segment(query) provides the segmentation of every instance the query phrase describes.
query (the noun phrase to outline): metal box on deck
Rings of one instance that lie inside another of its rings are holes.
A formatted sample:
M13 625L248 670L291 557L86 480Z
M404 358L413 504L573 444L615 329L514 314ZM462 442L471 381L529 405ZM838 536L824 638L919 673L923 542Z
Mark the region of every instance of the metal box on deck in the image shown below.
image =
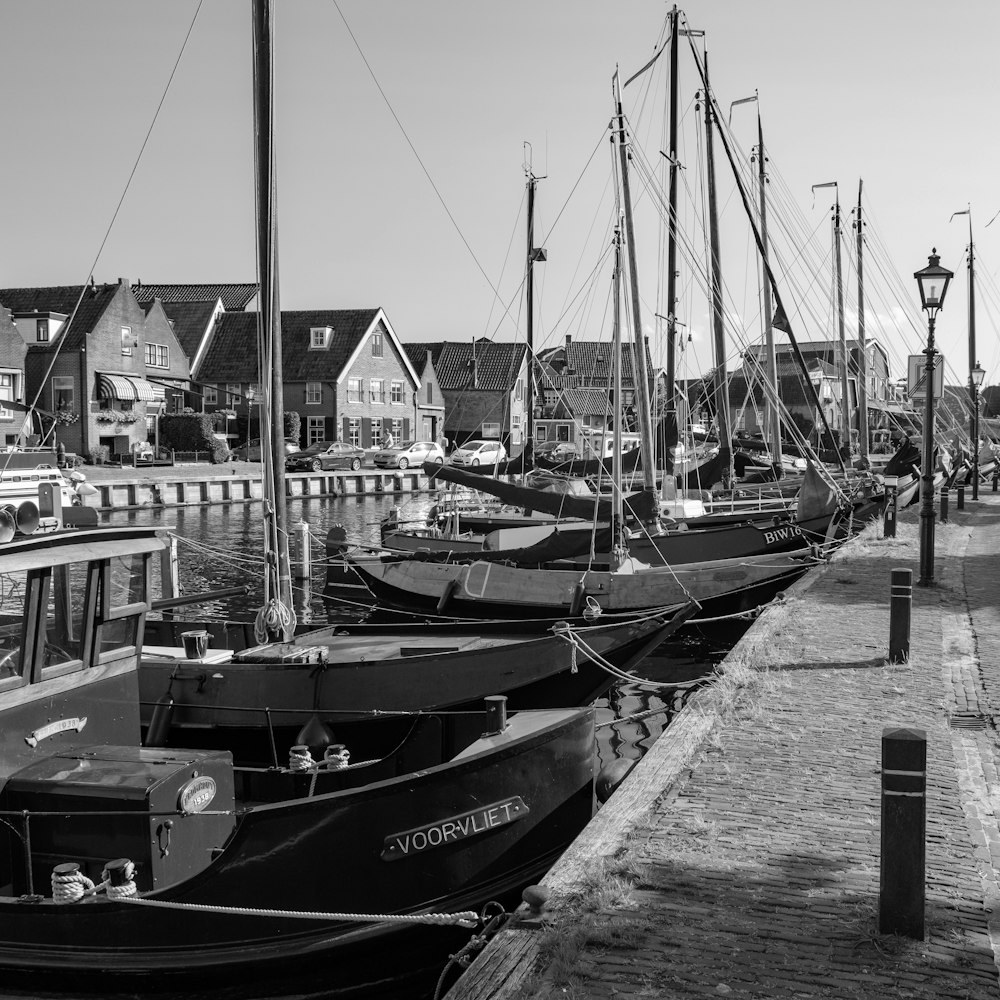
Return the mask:
M235 825L232 757L228 751L171 750L124 746L91 746L36 760L10 776L2 792L3 809L29 812L31 854L35 891L48 894L52 867L65 862L77 862L86 876L97 882L107 861L124 856L135 863L137 887L142 891L175 883L206 867L216 849L221 848ZM19 843L13 838L11 865L17 893L26 891L25 864Z

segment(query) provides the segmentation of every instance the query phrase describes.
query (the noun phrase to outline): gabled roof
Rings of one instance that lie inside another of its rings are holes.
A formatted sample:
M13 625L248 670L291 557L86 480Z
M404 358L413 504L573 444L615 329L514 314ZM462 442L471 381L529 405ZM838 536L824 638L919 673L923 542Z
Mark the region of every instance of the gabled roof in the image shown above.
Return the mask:
M422 371L426 362L427 352L431 351L431 362L434 367L446 342L418 342L416 343L407 343L402 345L409 360L418 374Z
M225 309L231 311L244 310L249 302L256 296L258 287L256 283L228 284L142 284L138 282L131 288L137 301L141 304L158 297L165 304L171 302L216 301L221 298Z
M83 344L85 334L90 332L103 314L121 286L116 283L109 285L79 286L56 286L37 288L0 289L0 302L14 313L47 312L57 312L70 316L79 301L80 305L70 326L48 344L29 344L29 352L39 352L52 350L61 343L61 350L76 350Z
M376 321L385 318L382 309L357 310L281 311L283 381L305 381L338 380L355 352ZM220 315L212 341L199 371L199 379L210 382L250 383L258 381L257 312L228 312ZM331 327L333 331L329 348L325 350L310 350L311 329L317 327Z
M579 379L611 379L613 368L613 346L607 342L574 340L565 345L566 368L574 370ZM634 344L622 344L622 376L623 382L634 384L633 369ZM645 344L647 372L654 372L647 343Z
M603 416L608 415L611 407L607 390L595 388L575 388L564 390L560 395L560 401L574 418L581 418L585 416Z
M495 343L483 338L474 344L449 342L444 345L439 358L434 364L439 385L444 390L477 389L483 391L510 391L518 378L527 353L525 344Z
M161 302L164 312L173 324L173 331L182 349L193 364L205 333L211 322L220 299L213 300ZM140 303L147 315L156 299L151 298Z

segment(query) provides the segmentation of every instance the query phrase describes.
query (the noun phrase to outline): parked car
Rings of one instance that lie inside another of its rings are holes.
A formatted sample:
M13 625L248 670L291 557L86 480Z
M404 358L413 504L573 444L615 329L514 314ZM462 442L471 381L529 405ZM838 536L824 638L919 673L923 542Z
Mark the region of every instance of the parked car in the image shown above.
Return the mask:
M233 458L243 461L259 462L262 460L261 443L259 438L247 441L240 445L232 451ZM298 442L286 438L284 442L284 453L286 457L299 451Z
M492 465L505 460L507 454L505 448L499 441L478 439L468 441L463 444L452 453L451 460L452 464L459 466L471 466Z
M438 444L432 441L413 441L400 444L380 449L374 456L374 464L381 468L392 467L403 469L428 462L443 464L444 460L444 451Z
M553 463L562 463L576 460L580 456L575 444L571 442L559 441L545 441L535 447L534 452L535 457Z
M286 470L291 471L320 471L340 468L354 470L360 469L365 458L364 450L347 442L323 440L315 443L302 451L298 451L286 457Z

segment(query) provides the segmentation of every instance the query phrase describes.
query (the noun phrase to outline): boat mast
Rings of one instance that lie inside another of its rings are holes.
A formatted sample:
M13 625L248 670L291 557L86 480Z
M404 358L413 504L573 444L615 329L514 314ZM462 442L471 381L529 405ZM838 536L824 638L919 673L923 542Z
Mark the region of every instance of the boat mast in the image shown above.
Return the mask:
M678 168L678 77L679 11L675 4L670 15L671 29L669 68L670 79L669 100L669 152L667 283L666 290L667 321L666 386L666 410L674 414L680 432L676 394L676 311ZM663 481L665 487L668 479L665 474Z
M289 642L294 626L284 473L282 355L280 307L278 288L278 262L275 161L273 138L273 69L272 62L273 20L270 0L253 0L255 148L259 295L263 342L261 382L263 391L269 392L270 449L263 448L265 541L265 628L275 638Z
M868 413L868 364L865 321L865 308L863 274L863 239L862 194L863 180L859 178L859 186L857 212L855 221L858 291L857 307L858 311L858 351L859 355L858 374L858 425L860 456L863 468L870 468L869 453L870 447Z
M534 374L535 370L533 268L535 262L547 260L546 250L534 247L534 205L536 184L539 179L533 173L530 158L530 144L524 143L527 154L524 167L527 178L527 228L526 278L525 280L527 324L526 330L528 363L527 367L525 440L523 447L523 454L532 454L534 443ZM522 484L528 471L526 463L522 461Z
M712 301L714 339L715 371L713 391L720 444L720 454L724 468L724 485L728 486L734 479L728 393L728 375L727 370L721 270L721 261L716 192L712 121L713 115L713 103L709 86L707 53L704 58L704 93L706 140L706 161L709 213Z
M979 450L978 417L978 388L975 383L972 372L974 367L978 366L976 353L975 303L974 248L971 221L971 206L968 211L969 217L968 285L968 339L970 410L970 450L974 461L973 499L978 499L978 454Z
M641 446L644 491L651 494L655 493L655 454L653 446L650 395L645 344L642 332L640 304L636 263L634 228L631 204L625 124L621 98L619 75L617 69L612 77L616 109L626 244L628 257L634 338L633 377L635 393L635 407L637 414ZM651 521L656 519L645 511L643 516ZM621 403L620 396L616 403L620 413Z
M758 173L762 252L764 270L763 291L763 302L765 333L765 372L768 389L766 410L768 423L767 433L772 459L772 467L776 479L780 479L783 471L776 356L774 337L772 296L770 283L767 279L768 261L768 252L766 198L766 160L761 117L758 109Z
M622 222L620 218L614 233L615 258L613 286L613 348L612 371L613 397L617 402L622 399L621 356L622 345L620 309L621 301L622 248ZM620 486L622 480L621 429L621 413L620 408L613 414L613 454L612 458L613 506L612 536L617 547L621 542L620 535L621 528L624 523L623 510L623 492Z

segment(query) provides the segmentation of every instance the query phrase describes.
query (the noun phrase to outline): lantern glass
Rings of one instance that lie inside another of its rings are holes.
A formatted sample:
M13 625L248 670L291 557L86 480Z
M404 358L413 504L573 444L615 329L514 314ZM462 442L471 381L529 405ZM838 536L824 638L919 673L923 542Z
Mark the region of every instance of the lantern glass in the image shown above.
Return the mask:
M977 362L976 366L970 372L973 384L977 389L982 386L986 373L984 369Z
M927 266L914 274L920 292L922 308L933 315L942 308L945 297L953 273L939 265L940 258L934 249L929 257Z

